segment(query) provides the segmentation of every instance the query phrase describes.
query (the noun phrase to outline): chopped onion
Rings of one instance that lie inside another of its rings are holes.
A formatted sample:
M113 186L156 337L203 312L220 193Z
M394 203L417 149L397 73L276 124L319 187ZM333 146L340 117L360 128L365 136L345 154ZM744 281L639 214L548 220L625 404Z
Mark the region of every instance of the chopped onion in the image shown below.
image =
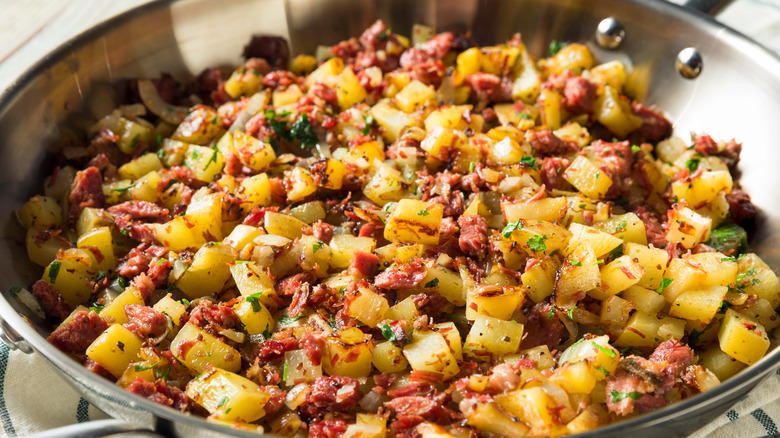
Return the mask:
M383 404L382 396L378 392L370 391L360 400L359 404L361 408L368 412L376 412Z
M180 124L184 119L188 113L188 109L184 107L171 105L163 100L151 80L138 80L138 92L143 102L150 111L166 122L176 125Z
M263 267L270 267L274 260L275 256L275 252L273 248L269 246L255 246L252 250L251 260L257 263L258 266Z
M223 329L218 332L225 337L237 343L243 343L247 337L244 333L229 329Z
M294 410L304 403L305 400L309 391L308 385L304 383L300 383L289 390L285 398L285 404L289 409Z
M453 259L448 255L444 253L442 253L438 256L437 260L437 264L440 266L446 267L450 265L452 263Z
M180 259L178 259L173 262L173 267L171 273L172 279L175 281L181 278L181 277L184 273L186 271L187 267Z
M292 240L283 236L272 234L264 234L256 237L253 241L255 244L269 246L281 247L285 246L291 242Z
M32 311L35 316L45 320L45 314L43 309L38 300L28 290L23 288L19 288L11 293L26 307Z
M123 105L118 108L121 115L128 119L134 119L138 117L146 116L146 107L141 104L132 104L130 105Z
M558 350L564 350L573 344L578 338L578 333L579 329L577 323L569 319L567 315L561 315L559 312L558 318L563 324L567 330L569 334L569 339Z

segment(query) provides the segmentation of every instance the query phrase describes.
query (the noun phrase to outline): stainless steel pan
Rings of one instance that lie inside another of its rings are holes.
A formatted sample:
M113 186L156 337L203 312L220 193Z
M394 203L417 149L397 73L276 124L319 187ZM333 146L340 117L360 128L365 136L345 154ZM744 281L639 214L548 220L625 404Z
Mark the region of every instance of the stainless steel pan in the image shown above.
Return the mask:
M664 2L645 0L373 0L233 0L226 2L185 0L148 4L102 24L67 43L32 67L0 99L0 185L5 189L0 192L0 290L0 328L7 345L45 356L85 398L115 418L168 435L181 437L256 436L207 423L132 395L90 372L45 341L49 328L26 313L24 308L6 293L12 285L30 284L40 276L40 269L26 261L23 234L12 213L42 187L42 177L52 169L49 150L118 104L114 84L122 78L151 77L164 70L184 79L210 66L239 64L241 49L253 33L279 34L289 39L293 52L312 52L318 44L331 44L358 34L379 17L401 33L408 33L413 23L426 23L440 30L471 31L480 43L499 42L519 31L534 55L541 56L552 39L587 42L601 60L619 58L633 67L632 79L648 84L635 90L645 102L663 108L674 122L676 133L685 137L690 130L709 132L715 138L727 139L733 137L745 144L741 164L742 184L762 212L752 239L753 246L774 269L780 268L780 204L775 202L780 173L774 167L780 163L776 119L780 111L780 60L758 44L705 16ZM605 437L622 436L629 431L634 436L679 436L699 428L730 407L779 366L780 348L716 389L649 414L581 435ZM611 16L626 30L621 44L612 51L599 46L593 36L600 22ZM677 69L679 52L689 46L697 50L684 61L702 61L697 79L685 79ZM108 433L131 429L111 422Z

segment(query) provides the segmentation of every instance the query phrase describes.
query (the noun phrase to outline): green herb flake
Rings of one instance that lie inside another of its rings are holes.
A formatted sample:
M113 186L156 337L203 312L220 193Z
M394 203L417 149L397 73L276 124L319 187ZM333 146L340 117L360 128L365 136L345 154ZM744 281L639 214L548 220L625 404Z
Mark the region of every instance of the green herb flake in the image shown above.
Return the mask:
M17 295L21 292L22 288L18 286L14 286L9 289L9 291L12 296L16 296Z
M129 284L127 279L123 277L118 277L117 282L120 288L125 289L126 289Z
M695 172L698 168L700 164L700 159L696 157L694 157L686 161L685 165L688 169L690 173L691 173Z
M375 120L372 114L368 116L364 116L365 125L364 126L361 132L362 132L363 135L369 135L370 133L370 129L374 123Z
M521 158L520 163L525 165L529 167L530 168L535 169L536 165L536 160L534 157L525 155Z
M153 371L156 379L166 381L171 369L171 365L168 365L165 370L166 371L161 371L160 368L154 368L154 370Z
M102 270L99 270L95 279L96 282L99 282L106 278L106 272Z
M660 287L655 291L659 294L661 294L665 288L672 284L674 280L669 278L662 278L660 285Z
M704 244L709 246L722 253L739 254L743 254L747 249L747 233L742 227L730 221L726 221L721 223L710 232L710 237Z
M131 148L135 149L141 139L141 135L140 134L136 134L136 136L132 139L131 144L130 143Z
M577 307L571 307L567 312L567 314L568 318L573 320L573 313L576 308Z
M520 118L526 120L530 120L533 118L527 113L518 111L514 113Z
M287 381L288 375L288 364L286 363L284 363L283 370L283 375L282 379L285 381Z
M278 323L281 325L288 325L293 323L301 319L305 318L305 316L297 316L293 317L286 315L284 315L279 318Z
M548 315L548 319L553 319L553 318L555 315L556 310L554 306L551 306L550 311Z
M204 170L208 168L212 163L216 163L217 161L217 159L218 151L215 149L212 154L205 166L204 169Z
M640 152L641 148L637 145L631 145L631 150L633 153L637 153Z
M219 408L223 406L229 402L229 397L227 396L223 396L223 398L222 398L217 406L217 408Z
M620 392L615 390L611 390L611 398L613 403L616 403L626 398L630 398L634 400L641 398L642 394L638 392Z
M473 160L469 165L469 172L474 172L475 168L475 163Z
M125 187L115 188L112 189L113 192L125 192L133 188L135 186L131 184L131 185Z
M311 124L309 117L307 113L301 113L292 126L291 131L292 136L299 140L304 148L309 148L317 144L319 140Z
M546 244L544 242L548 237L544 235L535 235L528 239L527 243L530 249L537 252L542 252L547 250Z
M601 366L595 367L593 368L598 371L599 371L607 377L608 377L612 374L602 365Z
M140 372L153 369L157 367L162 361L162 358L155 363L153 364L148 366L134 365L134 371L136 372Z
M254 312L260 312L262 308L261 304L259 301L259 297L263 294L262 292L258 292L250 295L245 298L246 302L250 303Z
M391 342L395 342L398 340L397 339L389 324L385 323L382 327L381 330L382 334L387 341Z
M600 345L593 341L591 343L594 348L607 355L608 357L613 358L617 357L617 353L614 351L610 349Z
M312 245L313 250L313 254L315 254L320 250L323 248L324 243L320 241L318 241Z
M615 229L616 232L621 232L626 230L627 226L627 221L623 220L625 221L620 221Z
M508 239L515 230L522 229L524 225L524 223L520 220L519 220L515 222L510 222L502 229L501 234L504 238Z
M421 210L417 212L417 215L420 216L424 217L429 215L430 213L426 210Z
M439 282L439 278L435 278L431 280L424 285L425 288L433 288L438 286Z
M59 261L53 261L49 266L49 271L48 276L49 274L50 283L53 284L55 283L59 273L59 271L61 267L61 262Z
M387 40L389 36L388 33L392 31L390 27L389 27L385 29L377 35L377 38L381 40Z
M188 299L184 298L181 300L180 301L183 305L188 306L190 305L190 301Z
M569 264L572 266L582 266L582 263L578 260L569 259Z
M553 56L557 54L560 50L568 45L568 43L566 42L561 42L557 40L552 40L549 45L549 52L551 56Z

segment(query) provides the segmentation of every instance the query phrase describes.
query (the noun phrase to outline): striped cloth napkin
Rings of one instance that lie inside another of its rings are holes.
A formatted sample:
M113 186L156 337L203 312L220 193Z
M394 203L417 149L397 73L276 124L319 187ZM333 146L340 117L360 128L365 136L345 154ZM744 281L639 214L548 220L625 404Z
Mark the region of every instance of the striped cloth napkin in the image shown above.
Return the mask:
M0 343L0 423L2 427L0 438L21 436L63 426L97 420L110 418L84 399L38 354L27 355L17 351L12 351L4 344ZM691 438L753 438L778 435L780 422L780 369L757 387L748 397L737 404L728 412L689 437Z

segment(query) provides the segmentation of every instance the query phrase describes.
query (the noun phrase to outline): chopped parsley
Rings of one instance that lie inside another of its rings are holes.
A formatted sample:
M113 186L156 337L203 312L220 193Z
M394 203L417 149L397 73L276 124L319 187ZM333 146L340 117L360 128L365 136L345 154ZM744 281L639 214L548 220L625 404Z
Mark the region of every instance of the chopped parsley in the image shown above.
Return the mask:
M283 370L283 380L286 381L288 377L288 364L286 363L284 363Z
M598 371L599 371L605 375L605 377L609 377L611 373L602 365L598 367L593 367Z
M134 186L132 183L131 185L124 187L117 188L113 188L112 191L117 192L125 192L133 188Z
M439 283L439 279L437 278L435 278L431 280L424 285L425 288L432 288L437 287Z
M637 153L640 152L641 148L639 146L635 145L631 145L631 150L633 153Z
M674 280L669 278L662 278L660 285L660 287L655 291L659 294L661 294L665 288L672 284Z
M370 131L370 129L374 123L375 119L374 119L373 115L368 115L370 116L364 117L365 124L361 132L362 132L363 135L369 135Z
M600 345L597 343L592 341L591 343L594 348L607 355L608 357L613 358L617 357L617 353L614 351L610 349Z
M520 163L525 165L533 169L536 167L536 160L534 157L525 155L521 158Z
M61 262L59 261L53 261L49 266L49 273L48 273L50 281L53 285L55 283L59 273L59 271L61 267Z
M377 35L377 38L381 40L387 40L389 36L388 33L392 31L390 27L388 27L385 29Z
M95 279L96 282L99 282L106 278L106 272L102 270L99 270Z
M134 371L136 372L140 372L153 369L154 368L158 366L162 361L162 359L160 359L160 360L153 364L148 366L134 365Z
M126 278L122 277L118 277L117 282L117 283L122 289L126 289L128 285L128 282Z
M21 292L22 288L18 286L14 286L10 288L9 291L12 296L16 296L17 295Z
M532 118L528 113L522 112L516 112L515 114L520 118L526 120L531 120Z
M212 163L216 163L217 161L217 157L218 151L215 149L212 154L205 166L204 169L204 170L208 168Z
M527 243L530 249L537 252L542 252L547 250L546 244L544 242L548 237L544 235L535 235L528 239Z
M638 392L620 392L615 390L611 390L611 400L614 404L626 398L630 398L634 400L641 398L642 394Z
M250 303L254 312L260 312L262 307L260 302L259 301L259 297L263 294L262 292L258 292L250 295L245 298L246 302Z
M223 406L229 402L229 397L227 396L223 396L223 398L222 398L217 406L217 408L219 408ZM285 363L285 367L286 369L286 365Z
M475 168L475 162L473 161L471 162L470 163L469 168L469 172L474 172Z
M429 215L430 213L426 210L421 210L417 212L418 217L419 216L423 216L424 217Z
M383 336L387 341L392 342L396 342L397 340L395 334L388 323L386 323L382 325L381 331Z
M312 245L313 250L313 254L315 254L320 250L323 248L324 243L320 241L318 241Z
M503 237L508 239L511 235L513 231L523 228L524 224L521 220L519 220L515 222L510 222L502 229L501 234Z
M549 52L551 56L553 56L557 54L560 50L568 45L568 42L561 42L557 40L552 40L549 45Z
M744 253L747 249L747 233L743 228L732 222L728 221L720 224L711 231L709 239L704 244L709 246L722 253L732 253L739 254Z
M700 164L700 158L694 157L692 157L692 158L686 161L685 165L691 173L695 172L698 168Z
M616 232L621 232L626 230L627 225L627 221L623 220L624 221L620 221L615 229Z
M279 318L278 323L281 325L288 325L297 321L301 319L305 318L305 316L297 316L293 317L286 315L284 315Z
M569 264L572 266L582 266L582 263L578 260L569 259Z
M153 371L156 379L165 381L171 369L171 365L168 365L165 370L164 372L161 372L160 368L154 368Z
M304 148L309 148L317 144L319 140L311 124L309 117L307 113L302 113L293 124L290 133L291 131L292 136L299 140Z

